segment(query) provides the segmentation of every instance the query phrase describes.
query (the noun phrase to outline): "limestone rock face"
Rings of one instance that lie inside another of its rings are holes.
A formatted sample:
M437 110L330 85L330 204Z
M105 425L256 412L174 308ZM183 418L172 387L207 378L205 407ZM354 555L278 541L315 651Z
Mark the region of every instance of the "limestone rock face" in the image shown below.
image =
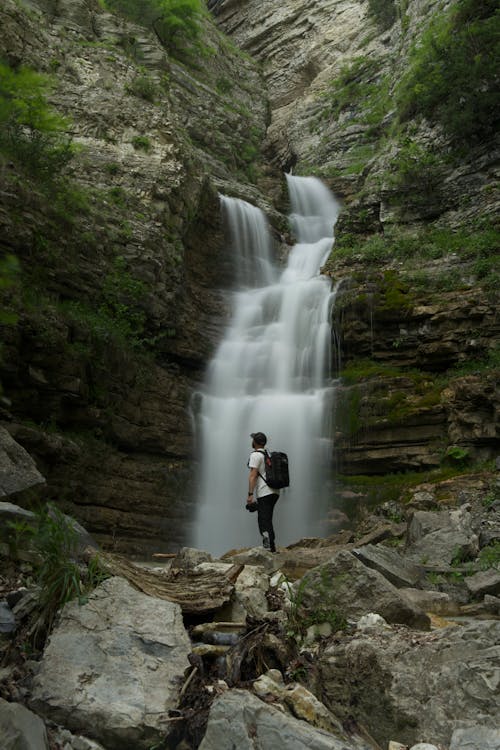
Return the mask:
M183 674L189 663L190 642L183 625L180 607L176 604L152 598L135 590L123 579L111 578L100 585L89 597L88 603L82 606L75 602L67 604L44 652L39 671L33 680L31 704L38 712L76 732L86 727L86 734L111 750L130 745L139 748L147 748L165 734L169 709L176 706Z
M289 750L370 750L368 745L360 741L342 739L281 712L276 708L263 702L249 692L238 690L230 690L217 699L211 709L206 734L200 745L200 750L232 750L236 747L246 750L276 750L277 746L285 747Z
M221 292L234 278L233 264L224 242L217 192L229 192L267 206L257 185L248 185L248 154L259 151L266 120L265 90L255 64L224 45L218 30L207 21L204 40L209 53L202 66L190 68L170 58L153 33L84 0L23 3L7 0L0 7L0 57L14 67L22 64L53 77L50 105L70 122L71 137L79 150L70 162L65 209L12 165L2 172L0 195L0 250L17 255L23 268L23 286L37 288L42 274L44 303L27 309L20 300L17 325L6 326L0 378L11 403L6 418L21 445L36 458L51 494L107 548L139 555L176 548L184 541L190 512L193 441L190 402L230 311ZM135 310L144 323L139 339L148 341L139 357L136 340L125 346L107 332L101 340L93 322L112 295L112 318L130 305L129 281L143 285ZM86 208L73 207L73 191L83 200Z
M487 736L496 734L500 705L500 622L484 621L456 627L449 627L427 634L408 633L404 631L378 631L367 637L361 633L337 645L330 645L321 656L318 687L322 687L322 692L318 694L327 706L334 707L340 718L348 715L353 704L357 706L357 719L365 725L380 745L385 746L394 736L409 745L424 737L447 747L455 730L471 724L484 727ZM456 748L461 748L457 737Z
M344 551L336 554L331 560L306 574L301 582L303 603L308 609L323 608L331 608L346 617L355 619L370 612L378 613L387 621L393 623L403 623L415 628L428 629L431 623L424 612L416 607L392 584L379 573L363 565L351 552ZM328 580L328 585L321 583Z

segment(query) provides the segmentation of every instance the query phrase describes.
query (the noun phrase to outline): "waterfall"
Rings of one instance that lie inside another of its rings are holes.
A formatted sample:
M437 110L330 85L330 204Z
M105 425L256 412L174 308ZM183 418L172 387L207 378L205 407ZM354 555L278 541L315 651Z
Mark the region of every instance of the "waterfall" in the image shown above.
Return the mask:
M197 421L201 455L200 485L193 545L218 555L232 548L260 544L256 516L245 511L248 471L246 464L251 448L250 432L262 431L268 435L268 449L285 451L289 456L291 487L283 492L275 510L276 539L279 546L291 543L302 537L320 534L325 507L323 498L327 468L331 454L330 418L333 387L330 377L331 345L330 317L334 296L329 279L318 274L331 250L334 224L340 208L327 188L317 178L287 176L292 211L290 222L299 242L290 251L287 265L281 274L272 262L272 242L265 218L259 209L241 200L221 196L222 211L226 219L237 266L239 289L234 295L232 321L208 369L204 390L199 395Z

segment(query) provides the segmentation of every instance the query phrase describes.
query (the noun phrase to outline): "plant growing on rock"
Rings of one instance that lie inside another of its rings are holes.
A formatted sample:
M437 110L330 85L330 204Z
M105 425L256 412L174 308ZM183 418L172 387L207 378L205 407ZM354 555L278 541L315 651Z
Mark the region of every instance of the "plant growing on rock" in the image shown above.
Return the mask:
M81 571L77 562L79 535L72 520L61 512L56 506L49 504L45 509L37 514L34 524L13 525L18 547L23 543L31 548L35 555L35 570L36 580L39 586L38 615L30 630L34 645L40 644L51 629L57 611L69 601L78 598L81 603L85 603L85 592L87 588L92 588L103 579L98 560L93 562L92 569L86 574L87 586L82 582Z
M345 629L347 625L345 618L336 610L329 605L313 607L306 605L306 596L307 590L312 584L307 579L303 579L296 586L287 585L290 604L288 612L287 635L297 642L301 642L310 626L326 623L330 626L332 632ZM326 601L331 597L331 584L325 571L323 571L320 580L313 585L315 594Z
M409 70L399 83L396 96L400 120L406 122L417 115L421 115L439 124L459 142L478 142L493 135L500 116L499 100L496 92L498 88L498 8L495 0L460 0L445 14L435 16L429 27L411 53Z
M0 61L0 151L14 160L26 171L49 181L64 168L74 155L74 148L66 132L68 124L66 120L52 110L46 100L52 84L51 79L25 67L15 70Z
M206 9L200 0L106 0L107 7L111 10L118 12L136 22L152 29L161 43L173 57L181 59L189 58L193 48L201 51L200 39L202 28L201 23L206 14Z

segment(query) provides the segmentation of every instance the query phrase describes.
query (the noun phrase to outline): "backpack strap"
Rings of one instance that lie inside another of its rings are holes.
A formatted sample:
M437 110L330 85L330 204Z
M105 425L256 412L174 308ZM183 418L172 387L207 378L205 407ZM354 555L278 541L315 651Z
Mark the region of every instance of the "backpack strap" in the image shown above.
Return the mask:
M253 452L257 452L261 453L264 457L264 462L267 457L268 453L266 449L261 450L257 449L257 450ZM259 477L263 480L267 487L269 487L267 484L265 477L264 477L258 472Z

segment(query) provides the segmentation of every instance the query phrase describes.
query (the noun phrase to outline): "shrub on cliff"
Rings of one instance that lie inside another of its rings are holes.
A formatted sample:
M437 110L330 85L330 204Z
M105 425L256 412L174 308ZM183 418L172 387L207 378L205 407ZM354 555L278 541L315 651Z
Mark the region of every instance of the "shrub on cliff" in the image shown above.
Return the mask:
M397 97L400 120L406 121L419 114L434 122L440 123L446 131L459 141L474 142L493 135L500 116L500 105L498 91L498 70L500 13L494 0L460 0L446 15L437 15L410 54L410 68L398 86Z
M42 178L51 178L59 173L73 156L74 149L66 132L67 122L47 104L47 95L51 87L51 79L23 66L16 71L8 65L0 62L0 152L17 162L25 170Z
M120 13L137 23L152 28L161 43L173 57L182 58L189 56L190 49L198 44L201 33L201 21L206 12L201 0L106 0L106 4L110 10Z

